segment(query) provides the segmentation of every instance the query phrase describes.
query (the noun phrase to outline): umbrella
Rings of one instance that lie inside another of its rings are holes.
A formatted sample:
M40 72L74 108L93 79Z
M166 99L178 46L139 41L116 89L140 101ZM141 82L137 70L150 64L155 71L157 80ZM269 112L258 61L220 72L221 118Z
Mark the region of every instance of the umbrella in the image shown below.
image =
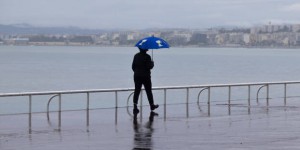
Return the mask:
M137 42L135 46L142 49L156 49L165 48L169 48L169 44L164 40L160 38L152 36L150 37L148 37L144 38Z
M152 60L153 58L153 49L169 48L170 47L168 43L164 40L160 38L152 36L151 37L147 37L142 39L137 42L135 46L142 49L152 49Z

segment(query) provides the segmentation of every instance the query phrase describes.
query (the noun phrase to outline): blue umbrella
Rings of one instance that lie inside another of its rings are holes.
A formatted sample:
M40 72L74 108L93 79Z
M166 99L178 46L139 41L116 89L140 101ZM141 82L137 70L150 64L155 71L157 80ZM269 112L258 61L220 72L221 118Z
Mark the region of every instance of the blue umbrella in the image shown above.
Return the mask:
M151 37L147 37L140 40L136 43L135 47L137 47L141 49L146 49L144 50L153 49L151 50L155 49L168 48L170 47L168 43L164 40L160 38L152 36ZM153 58L153 50L152 52L152 60Z
M169 48L169 44L164 40L160 38L152 36L150 37L148 37L144 38L137 42L135 46L142 49L156 49L165 48Z

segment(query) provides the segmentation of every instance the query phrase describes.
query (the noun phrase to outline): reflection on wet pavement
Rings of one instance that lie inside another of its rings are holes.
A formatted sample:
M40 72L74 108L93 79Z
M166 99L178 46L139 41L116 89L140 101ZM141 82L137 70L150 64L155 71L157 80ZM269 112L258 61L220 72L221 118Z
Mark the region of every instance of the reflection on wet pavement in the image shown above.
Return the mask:
M237 105L231 108L231 115L227 115L228 107L223 105L215 105L210 118L206 115L204 106L200 111L198 105L189 105L188 116L185 104L167 106L166 119L164 115L164 109L158 109L155 113L151 112L145 108L144 111L135 116L128 115L126 108L110 109L90 110L89 119L89 124L86 123L86 111L77 111L63 112L61 130L58 130L58 120L57 113L51 113L51 124L48 124L46 114L42 113L38 114L33 114L32 133L28 133L28 115L4 115L0 116L0 150L16 150L20 149L25 150L51 150L55 149L72 150L79 150L86 149L90 150L109 149L172 149L206 149L210 150L221 149L298 149L300 146L300 108L296 106L280 107L270 107L268 110L264 107L258 106L251 108L251 114L248 114L248 108Z
M152 135L154 131L153 127L152 126L154 118L154 116L158 116L158 114L154 112L150 112L149 119L147 123L143 126L139 123L137 118L137 114L135 114L133 120L134 138L134 148L132 149L152 149Z

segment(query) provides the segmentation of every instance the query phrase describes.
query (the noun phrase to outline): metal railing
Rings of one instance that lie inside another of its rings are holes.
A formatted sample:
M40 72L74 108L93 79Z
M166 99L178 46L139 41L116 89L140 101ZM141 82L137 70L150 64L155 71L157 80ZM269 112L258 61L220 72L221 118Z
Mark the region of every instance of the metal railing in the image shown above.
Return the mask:
M257 91L256 101L259 102L259 98L258 97L261 89L265 87L266 89L266 105L268 108L270 99L269 92L269 86L274 85L284 85L284 93L283 97L284 101L284 107L287 103L287 85L294 84L300 84L300 81L283 81L281 82L265 82L247 83L225 84L215 84L199 85L177 86L153 87L152 90L163 90L164 96L164 100L163 104L164 108L164 119L166 119L167 94L167 91L172 90L186 90L186 102L184 103L189 104L190 94L190 89L201 89L198 94L197 99L197 103L200 108L200 97L203 91L207 90L207 113L209 117L211 114L211 88L228 88L228 114L231 115L231 101L232 87L248 87L247 103L248 107L248 111L250 114L251 102L251 87L256 86L260 86ZM49 95L53 96L48 100L47 107L47 117L49 121L49 106L51 101L54 97L58 97L58 130L62 129L61 128L61 118L62 106L61 108L62 95L69 94L86 94L86 123L89 127L89 121L90 99L90 93L115 93L115 108L118 109L118 92L126 92L130 91L132 92L135 90L132 88L119 88L117 89L103 89L81 90L59 91L35 92L13 93L6 93L0 94L0 97L28 97L28 121L29 131L31 134L32 128L32 97L34 96ZM129 106L130 97L134 94L130 93L127 99L127 109ZM187 117L189 116L188 104L186 109ZM117 122L117 113L115 122ZM139 104L142 106L142 102ZM127 112L131 115L129 111ZM142 93L141 98L142 100Z

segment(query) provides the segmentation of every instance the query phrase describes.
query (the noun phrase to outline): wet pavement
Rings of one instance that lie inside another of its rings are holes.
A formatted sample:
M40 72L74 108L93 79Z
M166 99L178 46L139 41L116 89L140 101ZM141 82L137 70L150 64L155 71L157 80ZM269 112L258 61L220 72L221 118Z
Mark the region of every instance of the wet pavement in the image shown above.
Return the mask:
M142 112L135 118L128 113L126 108L90 110L87 118L87 111L72 111L62 112L62 118L61 127L58 126L58 113L53 111L50 115L50 122L48 122L45 113L32 114L32 134L28 133L28 115L4 115L0 116L0 149L3 150L63 150L90 150L109 149L113 150L126 149L151 149L155 150L176 149L180 150L185 149L200 149L213 150L220 149L237 150L241 149L276 150L288 149L291 150L300 148L300 108L295 106L279 107L276 106L267 108L262 106L253 107L249 113L247 107L241 106L233 106L229 115L227 109L227 105L214 105L212 108L212 114L208 118L205 108L201 109L195 104L187 105L183 104L177 105L168 105L166 111L162 105L156 112L157 114L151 113L148 107L143 107ZM132 108L128 108L131 114Z

